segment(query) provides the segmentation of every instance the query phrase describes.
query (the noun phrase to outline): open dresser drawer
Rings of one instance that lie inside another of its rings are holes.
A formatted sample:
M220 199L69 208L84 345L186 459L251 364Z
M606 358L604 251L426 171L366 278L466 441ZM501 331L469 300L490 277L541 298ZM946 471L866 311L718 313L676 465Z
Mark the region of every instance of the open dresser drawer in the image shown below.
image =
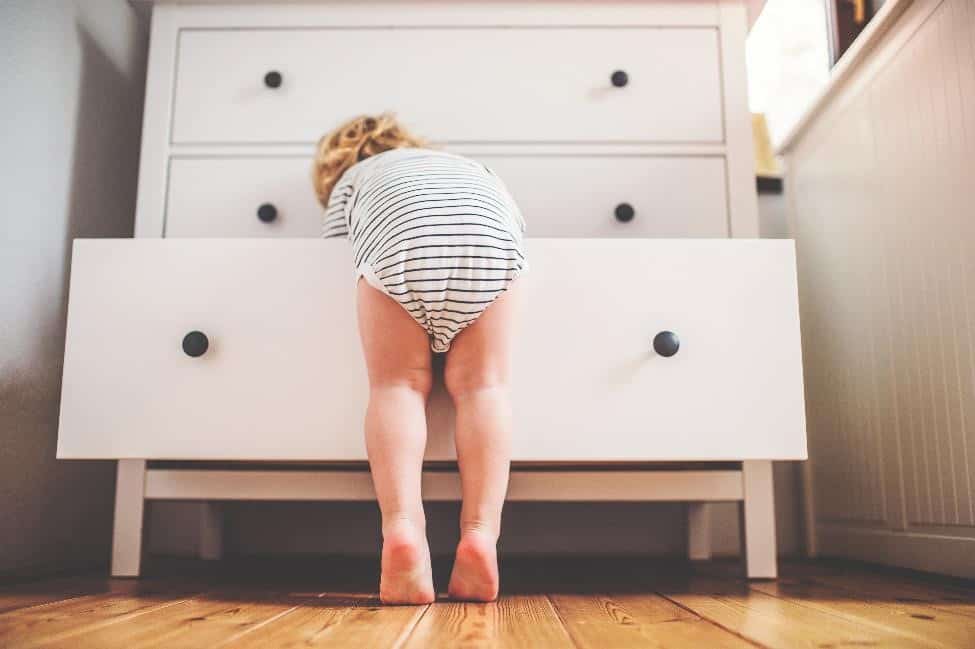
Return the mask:
M305 239L76 240L73 259L58 454L61 458L113 458L239 460L365 460L361 427L368 394L356 327L350 252L346 241ZM793 244L791 240L661 239L528 239L526 251L533 269L517 281L525 284L513 386L515 419L513 460L600 461L792 459L805 457L804 413ZM450 405L440 389L430 398L428 460L453 458Z

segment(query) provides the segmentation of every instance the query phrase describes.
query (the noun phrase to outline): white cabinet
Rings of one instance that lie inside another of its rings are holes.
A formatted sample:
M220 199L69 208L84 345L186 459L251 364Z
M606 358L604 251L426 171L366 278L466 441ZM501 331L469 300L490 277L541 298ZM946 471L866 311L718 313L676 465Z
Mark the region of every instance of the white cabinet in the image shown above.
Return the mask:
M367 396L367 382L357 336L350 254L341 240L77 240L74 252L58 452L62 458L117 458L345 461L366 459L361 427ZM523 315L516 347L513 387L515 427L513 458L517 461L574 461L735 460L803 457L805 451L803 397L793 247L789 240L653 240L529 239L527 249L534 268L517 281L524 283ZM453 460L449 420L441 399L435 399L427 460ZM668 330L678 338L676 353L653 347L654 336ZM206 339L206 349L182 343L189 333Z
M134 241L78 241L73 262L58 452L62 458L119 458L113 575L138 575L143 499L371 499L361 429L367 389L354 320L352 270L346 241L320 241L322 211L312 191L308 167L317 138L354 114L391 110L431 144L484 161L504 179L527 217L531 271L523 277L528 298L516 354L514 459L558 465L534 473L521 464L512 474L510 498L535 500L681 500L743 502L749 575L775 576L770 460L805 456L792 243L742 240L759 234L744 65L746 0L539 2L320 1L287 3L156 0L153 11ZM428 460L453 459L451 404L439 386L428 404ZM456 472L439 470L424 477L424 496L457 499ZM707 512L695 505L689 525L694 558L708 555ZM342 462L344 466L271 472L266 461ZM680 338L677 353L666 358L653 350L654 335L667 329ZM646 463L685 460L712 462L689 472ZM247 460L247 471L230 470L223 460ZM628 462L587 471L578 464ZM158 465L167 460L189 461L176 468Z

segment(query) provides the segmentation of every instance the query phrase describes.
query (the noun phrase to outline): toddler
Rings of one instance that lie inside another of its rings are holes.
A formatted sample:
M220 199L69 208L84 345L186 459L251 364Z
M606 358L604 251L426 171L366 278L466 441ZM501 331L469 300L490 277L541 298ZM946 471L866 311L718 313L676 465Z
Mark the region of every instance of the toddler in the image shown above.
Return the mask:
M351 243L356 273L359 332L369 377L370 397L365 419L366 450L382 517L381 601L392 604L431 603L435 598L421 497L421 472L426 440L425 404L432 384L432 352L445 354L444 383L456 406L455 440L462 488L461 533L448 589L450 597L476 602L496 599L499 585L496 549L509 471L511 420L509 386L510 353L518 292L517 277L528 268L523 249L524 219L502 181L482 163L427 147L388 114L351 119L320 140L313 168L314 189L325 209L323 237L347 237Z

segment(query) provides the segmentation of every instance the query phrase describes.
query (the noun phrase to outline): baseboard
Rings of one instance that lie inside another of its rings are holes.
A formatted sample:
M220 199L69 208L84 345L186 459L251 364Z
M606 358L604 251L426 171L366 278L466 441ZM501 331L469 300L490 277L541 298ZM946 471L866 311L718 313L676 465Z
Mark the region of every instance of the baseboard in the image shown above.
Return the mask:
M820 523L815 530L819 556L847 558L970 579L975 578L975 538L929 534L912 530L902 531L871 528L857 528Z

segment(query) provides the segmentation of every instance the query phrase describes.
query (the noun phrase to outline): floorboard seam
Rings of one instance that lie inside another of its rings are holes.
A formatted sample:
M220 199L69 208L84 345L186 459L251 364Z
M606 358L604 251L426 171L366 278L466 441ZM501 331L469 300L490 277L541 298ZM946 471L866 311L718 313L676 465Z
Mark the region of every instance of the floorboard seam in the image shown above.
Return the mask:
M555 603L551 598L550 594L545 593L544 596L549 605L572 644L577 649L584 649L579 643L577 639L573 634Z
M947 645L943 643L921 635L891 627L875 621L853 614L835 610L830 607L821 605L817 606L758 590L749 586L749 590L764 595L776 598L807 609L837 617L849 623L864 625L885 633L924 643L931 643L933 647L944 649L952 649L951 645ZM885 607L882 603L874 603L878 608Z
M389 649L400 649L405 646L423 618L434 604L426 604L421 612L415 615L412 624L408 625L400 634L400 635L392 644Z
M682 609L688 611L707 623L712 625L729 634L735 636L752 645L761 649L773 649L768 645L762 644L752 638L748 637L733 629L729 628L683 604L669 597L665 594L661 592L657 592L656 594L666 599ZM715 600L723 604L720 600Z
M185 602L193 600L196 595L185 598L172 601L167 601L145 609L132 612L112 619L94 623L87 626L81 626L74 629L68 630L45 639L40 642L30 646L37 647L42 647L51 643L70 638L80 636L106 628L113 625L131 621L143 615L155 612Z
M300 607L296 605L278 613L263 621L227 638L213 646L213 649L226 645L231 642L237 641L242 637L263 627L291 613Z

